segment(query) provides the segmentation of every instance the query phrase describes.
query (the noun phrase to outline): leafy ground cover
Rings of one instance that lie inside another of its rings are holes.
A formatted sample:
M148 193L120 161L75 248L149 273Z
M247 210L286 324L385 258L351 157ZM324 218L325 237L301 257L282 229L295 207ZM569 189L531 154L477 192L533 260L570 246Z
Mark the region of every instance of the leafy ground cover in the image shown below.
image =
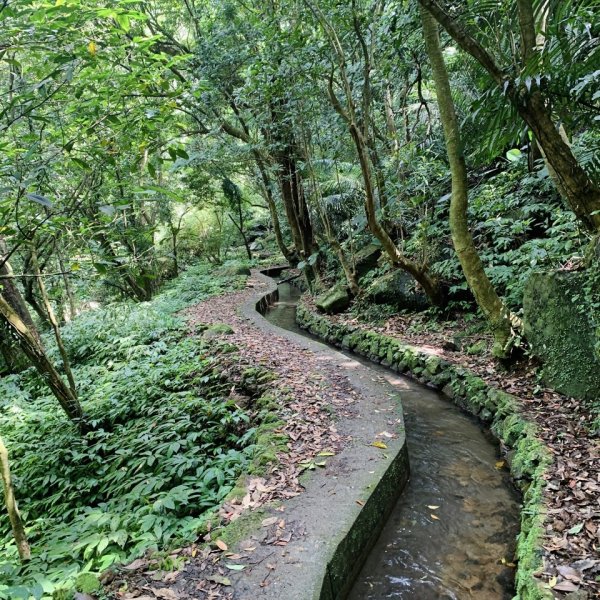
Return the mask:
M94 429L83 438L66 419L34 370L0 379L1 399L0 429L10 451L16 492L32 546L32 560L24 567L19 566L16 550L5 519L0 543L0 599L47 598L60 587L68 588L79 574L104 570L113 563L138 556L149 549L162 548L197 538L210 511L219 507L254 454L255 430L248 413L230 398L231 383L222 372L235 346L217 338L190 336L185 321L176 313L190 304L244 285L244 275L215 276L206 265L194 266L151 302L139 304L117 304L85 313L64 328L64 336L85 410Z

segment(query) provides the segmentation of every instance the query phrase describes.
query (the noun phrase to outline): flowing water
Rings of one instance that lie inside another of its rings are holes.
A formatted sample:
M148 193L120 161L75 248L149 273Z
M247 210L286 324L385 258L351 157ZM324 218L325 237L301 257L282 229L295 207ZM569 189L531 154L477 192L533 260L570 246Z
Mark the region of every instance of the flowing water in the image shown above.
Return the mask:
M428 388L352 354L352 358L370 366L373 378L382 378L401 396L411 468L411 476L379 538L357 578L349 597L353 600L378 600L390 598L422 600L447 599L503 600L512 598L514 568L511 564L518 527L519 499L506 472L500 468L496 445L490 435L472 418ZM295 324L295 311L300 292L288 283L279 285L280 299L264 316L271 322L285 329L311 337Z

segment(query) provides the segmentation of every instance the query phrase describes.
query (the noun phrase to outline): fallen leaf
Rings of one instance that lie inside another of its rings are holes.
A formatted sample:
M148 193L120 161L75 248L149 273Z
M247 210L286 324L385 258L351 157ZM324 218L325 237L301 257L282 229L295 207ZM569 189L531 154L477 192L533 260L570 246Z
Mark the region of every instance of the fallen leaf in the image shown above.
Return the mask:
M379 437L386 437L391 439L397 436L395 436L395 435L386 431L382 431L382 432L376 435Z
M495 468L498 469L502 469L506 464L507 463L503 460L502 460L495 462Z
M179 593L172 589L168 588L150 588L154 595L158 598L165 600L179 600L181 597Z
M271 518L264 519L262 522L262 527L268 527L278 522L280 518L276 517L269 517Z
M220 584L221 585L227 586L231 586L231 580L228 578L223 576L217 575L213 575L206 578L209 581Z
M583 528L584 523L580 523L576 525L567 530L567 534L578 534Z
M427 505L428 508L432 510L436 510L437 509L441 507L437 505Z
M137 559L126 565L122 566L121 568L126 570L130 570L132 571L140 569L147 567L148 563L148 561L144 559Z
M564 582L557 583L552 589L556 591L560 591L567 592L576 591L580 588L579 587L570 581L562 581Z
M558 565L557 569L559 573L563 578L574 581L580 581L582 576L581 572L578 571L572 567L563 565Z
M245 565L237 564L225 564L226 568L236 571L241 571L245 569L246 567Z
M330 451L322 451L318 453L317 456L335 456L335 453Z
M228 550L228 547L226 543L219 539L215 541L215 544L220 550L224 551Z
M387 445L384 443L378 440L376 441L374 441L371 445L378 448L383 449L387 449Z
M430 514L430 517L435 520L440 520L440 518L434 514L432 514L434 513Z

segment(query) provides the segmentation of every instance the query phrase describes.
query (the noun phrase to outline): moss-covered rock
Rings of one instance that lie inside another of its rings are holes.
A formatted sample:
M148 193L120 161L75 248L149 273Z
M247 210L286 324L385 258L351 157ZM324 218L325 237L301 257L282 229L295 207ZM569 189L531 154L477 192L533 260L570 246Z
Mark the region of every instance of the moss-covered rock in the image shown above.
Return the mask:
M381 246L373 244L369 244L360 250L355 254L354 259L356 277L359 279L377 267L379 259L382 253Z
M335 285L332 289L316 298L315 304L319 310L331 314L342 312L350 305L350 297L346 287L341 285Z
M243 275L250 276L251 272L250 268L246 264L235 262L223 265L218 271L218 275L228 277Z
M395 270L376 279L366 290L367 297L375 304L386 304L391 305L399 309L421 310L427 308L428 304L426 296L420 292L416 291L414 279L402 270Z
M596 399L600 388L600 332L598 326L594 321L594 312L591 306L586 306L581 290L585 274L569 272L543 273L533 274L526 283L523 300L525 333L534 354L543 361L543 379L550 386L564 394L586 400Z
M222 323L217 323L207 327L202 335L202 337L206 339L210 339L224 335L230 335L234 333L234 331L229 325Z

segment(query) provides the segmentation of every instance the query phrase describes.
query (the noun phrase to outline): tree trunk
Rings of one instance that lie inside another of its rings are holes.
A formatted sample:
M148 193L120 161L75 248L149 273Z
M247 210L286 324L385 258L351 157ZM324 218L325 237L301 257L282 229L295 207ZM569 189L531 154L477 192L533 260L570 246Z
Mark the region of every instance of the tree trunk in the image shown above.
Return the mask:
M573 154L571 148L551 119L550 110L540 92L535 90L521 99L516 91L511 94L519 114L531 129L542 151L558 190L563 196L571 209L588 230L595 232L600 232L600 190L594 184L582 168Z
M485 272L468 226L468 189L466 165L461 143L459 125L452 98L449 80L441 49L437 22L427 10L421 7L421 13L426 47L432 68L441 120L443 127L452 178L452 190L449 219L453 244L468 284L493 333L495 341L494 355L500 358L505 358L509 351L511 336L511 328L510 313L496 292Z
M172 226L171 231L172 245L173 263L174 273L174 277L178 277L179 273L178 253L177 246L177 239L179 230Z
M0 470L3 484L5 504L9 517L13 534L21 562L25 562L30 559L30 549L25 530L18 508L14 493L11 476L8 458L8 453L1 436L0 439Z
M25 302L19 290L16 285L13 272L8 261L3 260L7 253L7 249L4 240L0 237L0 277L1 275L0 284L1 289L0 292L6 300L13 308L19 317L26 325L41 346L41 339Z
M69 277L68 273L66 272L65 263L61 252L57 243L56 247L56 251L65 289L66 294L68 299L69 309L69 320L72 320L76 316L77 312L75 298Z
M405 257L398 249L396 245L387 232L379 222L376 215L376 211L373 184L366 145L359 130L353 121L350 125L350 130L358 155L365 188L365 209L369 229L380 242L383 248L393 265L409 273L421 286L433 305L441 307L444 303L444 296L439 284L427 271L426 267L417 264Z
M66 350L62 338L59 325L56 319L55 314L48 296L35 251L32 251L32 264L40 292L57 344L62 361L64 370L66 374L70 389L74 398L77 398L76 385Z
M546 158L554 173L558 189L572 210L584 226L592 232L600 232L600 191L582 167L569 146L562 137L552 118L552 110L547 98L544 98L540 90L532 86L531 91L516 87L497 64L492 56L468 31L460 22L456 20L434 0L418 0L421 6L428 10L463 50L469 54L485 68L497 84L505 93L521 117L533 132ZM517 4L522 43L528 46L523 51L523 58L529 57L532 53L537 51L535 33L532 29L532 4L530 0L518 0Z
M271 186L271 181L259 153L256 149L254 152L255 159L261 178L263 194L267 203L272 221L277 244L284 257L289 264L293 266L298 263L298 254L289 250L284 241L276 205Z
M18 342L19 346L45 381L69 418L83 431L86 425L80 403L63 381L58 372L47 356L42 346L16 312L8 303L2 294L0 294L0 320L9 327Z

